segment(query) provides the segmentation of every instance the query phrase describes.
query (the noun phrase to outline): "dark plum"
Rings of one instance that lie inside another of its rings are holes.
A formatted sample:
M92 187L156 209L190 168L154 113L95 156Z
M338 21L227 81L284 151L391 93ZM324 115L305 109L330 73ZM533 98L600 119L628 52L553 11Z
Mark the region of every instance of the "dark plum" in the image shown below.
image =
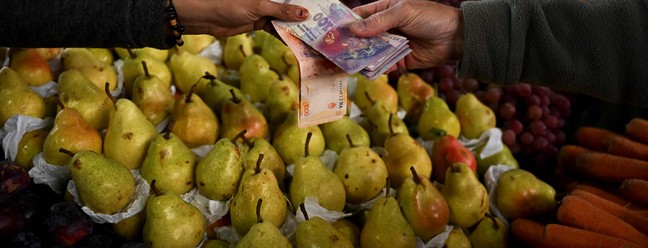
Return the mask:
M22 210L10 203L6 202L4 203L0 203L0 236L7 236L12 235L18 232L24 228L26 220Z
M3 201L18 193L22 191L28 187L30 183L30 178L27 170L22 166L17 163L8 161L2 161L0 164L0 201Z
M56 244L63 246L70 246L85 238L91 234L93 229L93 223L89 217L75 203L64 201L53 204L50 208L49 215L45 222L48 234Z

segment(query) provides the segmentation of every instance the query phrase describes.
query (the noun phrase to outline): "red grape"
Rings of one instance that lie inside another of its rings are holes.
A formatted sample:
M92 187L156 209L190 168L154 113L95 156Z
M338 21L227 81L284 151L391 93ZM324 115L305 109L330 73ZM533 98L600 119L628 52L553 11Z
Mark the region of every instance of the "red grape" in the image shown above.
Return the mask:
M514 116L516 112L516 109L514 105L510 103L505 103L499 106L499 113L502 118L507 119L512 119Z
M463 87L466 91L471 92L473 92L477 90L479 86L479 82L477 80L473 79L465 79L463 82Z
M536 137L533 142L533 148L536 150L541 151L545 149L549 144L549 143L545 137L539 136L541 137Z
M556 139L556 144L561 144L565 142L566 137L565 133L561 130L557 130L553 132L555 133L554 134Z
M541 118L543 114L542 109L537 105L531 105L527 110L527 116L532 120L537 120Z
M508 129L502 132L502 140L505 145L510 146L516 142L516 135L512 130Z
M546 115L543 120L547 128L551 129L555 129L559 127L559 118L555 116L551 115Z
M454 88L454 83L452 79L447 77L442 77L439 81L439 90L444 93L447 93L453 90Z
M522 122L516 119L511 119L513 120L508 121L508 128L512 130L515 134L519 134L522 133L524 127L523 126Z
M438 72L440 77L443 78L448 78L455 77L455 71L453 67L447 64L442 64L437 67Z
M520 137L520 143L525 144L523 145L528 145L533 143L534 139L534 135L528 132L524 132Z
M516 90L518 95L523 97L527 97L531 95L532 91L531 87L529 84L523 83L518 83L516 86Z
M556 136L551 132L546 132L544 136L550 144L555 144L556 140Z
M484 95L484 98L488 104L494 104L498 103L502 94L502 90L500 88L496 87L491 87L487 89Z
M543 135L546 130L546 126L545 126L544 122L537 120L536 121L532 121L529 125L530 128L532 133L537 136Z

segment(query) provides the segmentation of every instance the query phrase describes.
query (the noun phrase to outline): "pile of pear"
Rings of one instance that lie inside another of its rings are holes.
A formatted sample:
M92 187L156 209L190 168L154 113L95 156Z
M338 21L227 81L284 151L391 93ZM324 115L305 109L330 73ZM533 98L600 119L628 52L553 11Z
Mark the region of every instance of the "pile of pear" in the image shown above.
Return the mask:
M447 225L454 227L445 242L448 247L505 247L509 237L504 222L491 213L488 193L478 174L465 164L457 163L446 169L436 167L417 138L428 141L438 138L438 129L456 137L476 138L496 124L493 112L470 93L460 97L454 111L415 73L403 73L394 88L385 75L373 81L356 74L351 77L358 82L354 95L349 98L361 111L362 119L352 119L349 113L340 120L304 128L298 128L299 67L292 51L274 36L261 30L229 37L187 34L184 46L163 50L151 48L124 49L54 48L9 49L9 66L0 69L0 127L14 114L54 119L53 126L25 133L19 145L17 161L31 169L34 156L41 153L48 165L68 167L82 203L96 213L113 214L127 209L135 189L135 175L139 173L152 187L145 210L112 225L114 232L129 240L140 239L152 247L215 247L235 245L218 239L215 229L224 225L233 227L245 247L373 247L414 247L419 237L425 243L446 230ZM314 215L299 223L293 239L279 231L287 217L300 211L308 217L303 205L307 197L316 197L320 205L328 210L354 214L349 217L330 223ZM229 202L229 213L222 219L210 224L196 207L180 198L192 189L211 200ZM523 197L540 191L549 199L552 193L542 184L522 195L515 189L528 187L522 180L511 180L502 203L518 212L522 204L534 204ZM42 98L33 88L54 81L57 94ZM483 170L503 159L513 159L511 153L477 160ZM222 62L216 63L201 52L215 45L222 51ZM326 149L339 155L331 169L321 158ZM445 180L441 185L432 174L434 169L444 170ZM370 207L358 210L350 206L371 202ZM199 156L194 150L207 147L208 152ZM396 117L399 110L407 112L404 119ZM286 169L289 165L295 166L291 175ZM511 218L540 213L515 214ZM123 85L119 88L118 77L123 76Z

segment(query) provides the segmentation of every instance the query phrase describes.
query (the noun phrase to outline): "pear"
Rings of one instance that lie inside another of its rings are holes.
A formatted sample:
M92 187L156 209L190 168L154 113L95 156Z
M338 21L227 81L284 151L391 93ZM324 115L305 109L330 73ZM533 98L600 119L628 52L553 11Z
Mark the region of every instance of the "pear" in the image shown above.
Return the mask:
M0 126L3 127L6 121L12 116L16 114L21 115L25 115L38 118L42 118L44 116L46 107L43 98L31 89L24 81L20 75L12 69L8 67L4 67L0 69Z
M131 48L132 52L140 54L145 54L149 57L157 59L159 61L166 61L169 57L171 49L161 49L150 47L143 47L141 48L136 48L132 49ZM129 48L114 48L115 53L123 60L130 56Z
M168 91L172 81L172 75L168 66L162 61L156 59L148 55L141 50L135 51L128 48L129 56L123 59L123 68L122 66L124 81L123 86L123 90L126 96L132 96L134 94L134 84L138 77L145 75L150 78L150 75L153 75L159 79L159 88L164 88ZM146 69L141 65L144 61L146 64Z
M236 245L236 247L243 247L252 248L256 247L261 248L267 247L286 248L291 248L292 244L287 237L282 234L276 226L272 223L263 219L261 209L263 198L258 198L255 211L256 215L256 223L253 224L248 232L241 239Z
M547 213L553 211L557 204L555 199L556 191L552 186L541 180L531 173L522 169L510 169L500 175L497 181L496 194L495 200L498 208L503 216L508 219L524 218Z
M378 199L373 203L366 221L362 229L360 239L361 247L365 247L369 248L376 247L414 247L416 242L416 235L403 215L395 198L388 196L389 189L386 196Z
M87 48L93 56L103 63L110 65L112 65L114 61L114 58L112 50L108 48Z
M334 121L320 124L320 128L325 138L327 148L336 152L339 154L343 149L349 147L349 143L346 138L346 134L350 135L355 145L360 146L370 146L370 139L369 135L365 129L353 120L347 116L342 117L344 118Z
M252 37L254 53L261 54L263 46L264 43L266 38L272 37L272 34L262 29L258 30L253 31L251 37Z
M412 176L410 167L414 167L420 176L429 180L432 172L432 162L424 147L408 133L393 133L393 130L390 125L390 130L391 136L387 138L384 144L386 154L382 157L388 170L390 182L395 188L399 188L407 178ZM388 123L392 123L393 114L389 114Z
M152 124L157 126L160 123L172 113L175 100L169 89L169 87L163 83L161 81L158 77L149 73L148 66L145 61L142 61L142 67L144 70L144 74L138 76L133 83L132 100Z
M334 168L334 172L342 181L345 188L347 201L351 203L364 203L378 195L386 185L385 177L388 178L388 172L385 164L382 158L368 146L356 146L347 134L347 139L351 147L343 149L339 155Z
M266 138L268 135L268 124L264 115L249 101L243 98L237 97L234 90L232 88L230 91L231 96L230 100L225 102L220 112L221 127L220 128L220 137L232 139L236 134L246 129L245 138Z
M165 132L156 136L149 146L144 160L141 167L141 175L149 184L156 179L158 189L164 192L168 192L180 195L186 193L194 187L194 175L197 159L193 152L176 136L170 132L174 123L171 121L166 128Z
M306 138L305 149L305 156L296 161L292 181L290 187L290 198L293 205L303 204L306 197L316 197L319 201L320 205L328 210L341 212L344 208L346 201L344 185L338 175L332 172L321 160L318 156L310 156L308 153L308 146L313 133L309 133Z
M43 119L49 117L54 118L59 109L58 109L60 100L59 102L58 95L56 94L45 97L43 100L45 104L45 109L43 117Z
M308 154L315 156L319 156L324 153L325 143L323 135L319 127L315 125L304 128L299 128L297 124L298 120L297 112L293 111L288 117L277 129L274 134L272 141L272 144L280 155L286 164L292 164L305 155L303 147L308 133L312 133L312 137L308 146L309 152Z
M77 69L83 74L99 88L102 90L107 82L109 86L109 91L114 91L117 87L117 73L112 66L103 62L98 59L86 48L65 48L61 55L61 61L63 65L63 70Z
M256 54L245 57L239 69L240 81L240 89L249 95L252 102L265 102L269 94L270 84L279 78L278 74L270 69L270 66L264 58Z
M444 231L446 226L449 221L449 208L447 202L439 190L425 177L417 173L416 169L412 166L410 169L413 176L406 179L398 191L398 202L404 216L418 237L419 237L425 242Z
M183 46L179 47L179 49L186 51L193 54L198 54L210 45L216 41L216 37L208 34L185 34L182 38L184 42Z
M243 62L244 58L253 54L253 41L250 36L246 32L241 34L235 35L227 37L224 45L223 46L223 61L228 69L234 69L238 70Z
M100 153L85 150L74 154L69 163L70 175L76 186L80 200L85 206L98 213L108 214L112 214L124 208L130 201L135 191L135 180L129 169L123 164L118 161L107 158ZM64 148L62 152L69 153Z
M457 117L449 108L445 101L439 97L433 96L426 101L418 122L417 129L420 136L425 140L434 140L441 137L443 135L435 130L441 130L445 131L445 135L449 135L458 138L461 131L461 125Z
M267 169L273 172L279 184L282 184L285 176L286 171L286 167L284 162L279 154L273 146L266 139L260 138L255 139L251 140L250 148L245 154L243 160L243 166L245 170L254 169L257 165L259 154L264 154L262 161L260 163L259 167Z
M472 246L471 242L462 229L457 227L453 227L453 228L449 233L447 239L446 239L443 247L452 248L472 248Z
M355 247L360 247L360 228L353 222L347 219L340 219L332 223L332 224L336 229L347 237L351 242L354 248Z
M62 48L52 47L47 47L43 48L33 48L40 53L43 58L47 61L51 61L51 60L56 58L61 52L63 50ZM1 52L3 50L1 49L0 49Z
M146 210L137 213L129 217L111 225L112 227L112 231L116 234L125 239L130 241L134 240L139 237L143 230L144 225L146 220Z
M467 228L472 226L482 219L489 208L489 200L486 188L480 183L475 174L465 163L454 163L446 170L445 184L441 191L448 204L450 212L450 216L449 223L462 228Z
M366 129L370 136L372 146L383 146L387 138L393 134L400 133L409 133L406 124L399 118L390 118L389 116L396 112L391 112L383 100L374 101L371 97L367 96L368 99L373 102L373 106L365 111L363 113L366 119L361 125Z
M469 238L474 248L500 247L504 248L508 247L509 238L508 235L508 228L501 219L497 217L490 214L487 214L485 218L483 218L471 232L469 235Z
M223 240L213 239L209 239L204 242L200 248L227 248L231 247L231 244L228 242Z
M286 73L287 77L291 79L294 84L299 85L299 83L301 79L301 77L298 64L294 64L294 65L289 66L288 70ZM350 102L349 100L348 102Z
M297 64L297 60L291 49L275 36L269 35L271 36L265 36L261 50L260 54L269 65L272 69L278 72L278 74L285 74L287 71L289 66Z
M220 80L216 79L216 77L212 75L207 73L202 77L210 81L206 85L204 91L200 95L201 99L203 99L206 105L214 112L218 115L220 115L220 112L224 104L232 98L230 91L234 91L234 94L239 98L243 98L244 94L237 88L228 84L227 84ZM221 76L224 74L220 74Z
M221 69L223 70L219 70L219 75L218 79L222 81L222 82L235 88L238 89L240 88L240 77L238 69L234 70L235 69Z
M62 72L59 76L57 89L59 94L58 98L66 108L73 108L77 110L88 123L94 128L98 130L103 130L108 126L110 115L114 106L112 96L106 90L107 84L105 87L99 88L77 69L71 69Z
M483 132L496 126L496 116L490 108L479 101L475 95L471 93L466 93L459 97L456 103L455 113L461 125L461 135L467 138L474 139L479 137Z
M388 78L386 74L381 75L380 77L374 80L370 80L358 73L352 75L357 81L357 85L356 92L352 101L364 112L373 106L375 101L372 99L379 99L383 101L388 112L395 113L398 111L398 95L396 91L388 82Z
M237 191L244 169L242 165L243 153L242 148L235 142L246 132L241 132L233 138L222 138L216 142L214 146L209 152L197 165L195 176L196 183L200 193L211 200L228 200Z
M489 167L493 165L506 165L510 166L514 168L519 168L518 162L512 154L509 148L504 144L502 144L503 147L501 151L498 152L482 159L480 155L482 151L486 144L487 143L482 143L475 148L474 152L477 165L477 171L478 175L485 175Z
M53 80L54 78L52 71L47 60L34 48L12 48L9 50L10 58L10 63L9 67L21 76L25 83L31 86L40 86Z
M294 81L289 78L281 76L281 78L275 81L270 84L269 93L266 102L267 115L266 116L269 122L274 125L278 125L289 116L291 112L299 110L299 91Z
M410 72L402 74L398 79L397 86L397 92L399 104L407 113L406 119L412 120L412 122L417 123L426 101L431 97L435 96L435 91L433 87L425 82L418 74Z
M217 76L218 72L216 65L207 58L203 56L181 50L169 57L168 66L173 76L174 83L179 90L184 93L189 92L195 83L198 82L197 88L194 91L199 94L203 92L208 82L207 80L200 80L202 76L206 73Z
M163 194L156 190L154 181L151 185L156 194L148 200L146 207L146 219L143 230L143 242L149 247L195 247L202 241L205 234L206 221L204 216L197 208L183 200L179 195L168 192Z
M299 203L300 209L305 217L305 221L298 224L295 233L297 247L329 247L334 248L341 247L350 248L354 247L351 241L346 236L346 235L337 230L334 226L327 221L317 216L309 218L308 214L303 203Z
M283 224L287 209L287 203L274 175L270 170L258 167L260 163L258 163L255 169L245 171L241 180L238 191L231 200L230 209L230 216L233 228L241 235L246 235L252 226L259 221L256 216L261 216L265 222L278 227ZM264 205L257 211L255 205L259 199L263 199ZM258 161L263 160L263 154L260 154Z
M132 101L125 98L121 98L114 104L114 109L110 116L107 130L104 138L103 151L106 157L120 162L130 169L136 169L140 168L145 158L150 143L155 139L158 134L156 127L151 123L141 111Z
M81 151L92 151L98 153L102 153L102 138L98 131L92 127L86 122L78 111L72 108L64 108L57 114L52 128L46 138L43 144L43 153L44 158L48 163L62 166L68 164L71 157L58 151L61 147L72 152L77 153Z
M33 157L43 151L44 142L50 131L51 127L40 129L30 131L25 133L22 137L19 143L15 161L19 164L29 169L33 167Z
M180 138L189 148L193 148L204 145L215 143L218 137L220 125L217 117L214 113L203 101L198 95L194 94L197 84L194 85L189 92L184 94L175 102L174 109L172 113L172 118L175 123L172 132Z

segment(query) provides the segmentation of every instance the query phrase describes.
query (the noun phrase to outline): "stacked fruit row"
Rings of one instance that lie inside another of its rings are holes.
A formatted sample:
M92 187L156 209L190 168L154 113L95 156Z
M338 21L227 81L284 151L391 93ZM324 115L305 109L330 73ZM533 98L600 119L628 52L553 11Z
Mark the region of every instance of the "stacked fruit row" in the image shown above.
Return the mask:
M584 126L577 129L575 135L575 144L564 145L560 150L558 157L558 167L555 174L566 193L557 209L555 222L538 221L527 219L521 219L512 223L512 231L515 236L528 244L549 247L646 247L648 242L648 138L646 131L648 120L636 118L628 122L624 133L617 133L597 127Z

